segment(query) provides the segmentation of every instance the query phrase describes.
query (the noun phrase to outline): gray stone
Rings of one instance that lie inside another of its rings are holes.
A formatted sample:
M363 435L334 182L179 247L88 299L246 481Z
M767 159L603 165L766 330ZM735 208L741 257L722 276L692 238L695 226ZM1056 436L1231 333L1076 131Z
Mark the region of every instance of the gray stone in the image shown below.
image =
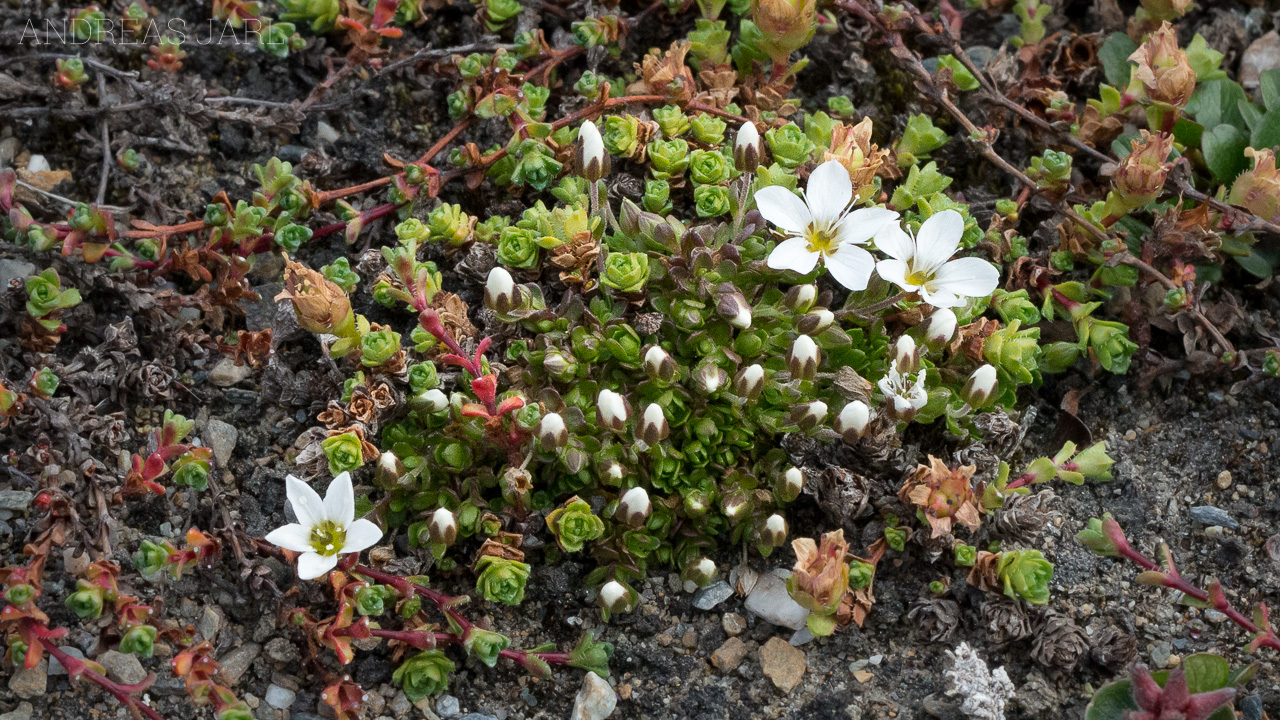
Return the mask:
M322 143L331 144L338 142L340 136L337 132L331 125L324 121L318 121L316 131L315 138Z
M31 492L27 491L13 490L4 490L0 492L0 509L12 511L23 511L28 508L34 496Z
M9 689L21 699L31 699L43 695L47 687L47 667L46 662L42 660L36 667L20 669L12 675L9 681Z
M205 640L212 642L215 640L222 624L222 615L218 610L211 606L205 606L197 625L197 630L200 636Z
M497 720L496 716L479 713L470 713L461 717L460 720Z
M265 650L268 657L277 662L285 663L296 662L300 657L297 647L291 642L284 638L276 637L266 643Z
M8 288L11 280L18 280L23 281L30 276L36 274L34 265L30 263L18 260L10 259L4 259L0 261L0 290L4 290Z
M1188 512L1193 519L1202 524L1212 526L1222 526L1233 529L1238 528L1239 524L1229 513L1213 506L1204 505L1200 506L1191 507Z
M460 703L457 697L446 694L437 699L435 706L435 712L442 718L448 720L461 714Z
M123 684L135 684L140 682L146 677L146 673L137 656L131 653L121 653L111 649L99 656L97 660L105 668L107 676Z
M734 590L726 581L720 581L698 591L693 600L693 607L702 610L711 610L733 595Z
M795 632L790 639L789 642L792 646L799 647L808 643L815 639L814 635L806 625Z
M1280 67L1280 34L1273 30L1262 36L1248 47L1241 56L1238 80L1245 89L1252 90L1260 87L1260 77L1262 72Z
M202 435L202 439L212 451L214 459L219 467L225 468L238 441L238 430L233 426L221 420L213 419L208 422Z
M250 665L261 653L261 646L255 643L247 643L229 652L220 659L220 669L217 678L229 687L237 684Z
M0 715L0 720L30 720L33 714L34 709L31 703L23 702L14 710Z
M231 358L223 357L210 372L210 381L217 387L229 387L235 385L248 377L252 374L252 370L246 365L237 365Z
M603 720L613 713L617 704L617 695L607 681L601 678L593 672L589 671L585 675L582 686L575 699L571 720Z
M267 689L264 699L266 703L272 707L283 710L291 707L296 697L296 693L292 691L272 683Z
M66 675L67 671L57 659L50 656L49 660L48 673L49 676L57 676ZM65 654L82 660L86 659L84 653L78 648L71 645L65 645L60 648Z
M773 624L797 630L805 626L808 615L808 611L797 603L788 595L784 580L771 573L767 573L760 576L756 585L746 599L745 606L748 611Z

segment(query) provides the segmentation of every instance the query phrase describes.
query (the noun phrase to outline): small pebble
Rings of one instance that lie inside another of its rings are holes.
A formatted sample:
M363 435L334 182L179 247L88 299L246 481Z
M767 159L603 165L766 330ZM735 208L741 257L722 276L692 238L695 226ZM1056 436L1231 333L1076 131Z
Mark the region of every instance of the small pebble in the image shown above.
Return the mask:
M722 627L726 634L733 638L739 635L746 630L746 621L742 616L736 613L725 613L722 617Z
M1217 477L1216 483L1219 488L1224 490L1230 487L1232 483L1232 475L1230 471L1223 470Z

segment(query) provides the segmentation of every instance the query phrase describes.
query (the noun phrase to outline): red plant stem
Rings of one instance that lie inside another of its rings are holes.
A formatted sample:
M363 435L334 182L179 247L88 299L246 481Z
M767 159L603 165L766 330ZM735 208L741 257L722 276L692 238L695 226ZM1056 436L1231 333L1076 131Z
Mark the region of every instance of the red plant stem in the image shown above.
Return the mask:
M431 631L398 631L370 628L369 636L398 641L421 650L432 649L442 644L463 646L465 642L464 636L453 633L443 633ZM572 656L567 653L531 653L527 651L505 649L499 652L499 656L513 660L523 666L527 665L529 656L536 657L550 664L567 664Z
M1162 569L1160 565L1133 548L1115 521L1109 518L1103 522L1109 529L1108 536L1116 546L1118 555L1136 564L1145 570L1159 573L1162 577L1161 586L1179 591L1198 601L1210 603L1214 609L1222 613L1238 626L1250 633L1263 636L1256 641L1258 646L1265 646L1280 652L1280 637L1270 628L1262 629L1249 618L1235 609L1222 591L1220 585L1215 580L1216 592L1210 592L1193 585L1183 578L1173 566L1171 554L1169 557L1169 566Z
M69 655L51 643L42 642L45 649L67 669L69 673L77 666L81 668L80 675L95 683L113 696L122 704L152 720L164 720L163 716L139 699L133 696L122 686L107 678L84 665L83 661ZM29 619L25 622L34 625L40 625Z
M459 602L459 598L444 595L432 589L411 582L404 577L381 572L363 565L356 565L351 572L373 579L382 584L388 585L394 588L404 597L420 596L435 604L437 608L449 616L465 631L474 625L452 606Z

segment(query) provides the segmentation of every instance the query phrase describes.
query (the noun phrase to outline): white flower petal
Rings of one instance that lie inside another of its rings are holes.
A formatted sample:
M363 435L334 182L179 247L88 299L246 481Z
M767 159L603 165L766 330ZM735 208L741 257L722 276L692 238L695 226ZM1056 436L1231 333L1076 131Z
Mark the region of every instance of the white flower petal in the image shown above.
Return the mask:
M928 284L929 290L934 293L947 293L969 297L984 297L990 295L999 284L999 271L989 262L977 257L965 257L948 262L943 265Z
M893 382L891 375L895 373L895 371L891 369L889 374L887 374L877 381L877 386L880 390L882 394L888 397L894 394Z
M340 553L355 553L371 547L383 537L383 531L380 527L368 519L355 520L346 530L346 539Z
M767 265L771 268L779 270L792 270L801 274L807 274L813 270L819 258L819 253L809 250L808 241L801 237L793 237L782 242L772 251L767 260Z
M883 208L874 207L855 210L844 217L837 230L837 236L841 244L864 244L871 238L891 226L896 226L899 216L897 212Z
M286 479L286 491L287 497L300 524L304 526L310 527L320 523L325 519L325 504L318 494L306 483L294 476L288 475Z
M952 293L943 291L930 291L927 286L918 289L922 301L936 308L949 308L958 307L965 304L965 299Z
M876 248L890 257L905 263L913 257L916 249L915 242L907 231L903 229L897 221L891 223L887 223L874 235Z
M314 579L324 576L336 566L338 559L337 555L322 556L314 552L307 552L298 557L298 574L300 579L307 580Z
M834 279L847 289L853 291L861 291L866 289L870 277L876 266L875 260L869 252L858 245L848 244L841 244L834 255L828 256L825 260L826 267Z
M813 218L809 209L803 201L788 189L778 186L770 186L757 191L754 196L758 210L766 220L787 232L796 235L804 235Z
M852 200L852 184L847 171L839 162L832 160L819 165L810 175L805 192L805 201L815 222L820 225L832 225L839 219Z
M883 279L896 285L900 288L907 291L915 291L917 286L906 281L906 274L907 266L902 260L894 259L880 260L876 265L876 271Z
M297 523L291 523L272 531L265 536L266 540L282 548L296 552L308 552L312 550L310 542L310 528Z
M355 508L353 488L349 472L342 472L331 482L326 492L324 501L325 517L329 520L343 527L349 526L354 518Z
M945 210L933 215L924 221L916 238L916 251L912 269L917 272L932 273L950 258L959 247L964 228L963 216L953 210Z

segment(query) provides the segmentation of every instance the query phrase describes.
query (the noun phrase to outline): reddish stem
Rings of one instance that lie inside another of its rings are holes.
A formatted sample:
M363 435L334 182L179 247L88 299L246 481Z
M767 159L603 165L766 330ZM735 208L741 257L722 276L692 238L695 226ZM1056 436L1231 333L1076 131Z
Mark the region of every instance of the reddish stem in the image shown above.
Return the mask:
M122 704L152 720L165 720L162 716L143 701L131 695L128 688L111 680L89 668L82 660L69 655L53 644L44 642L45 649L67 669L69 675L74 677L81 676L86 678L98 685L113 696ZM29 619L25 621L29 626L43 627L47 631L46 626Z

